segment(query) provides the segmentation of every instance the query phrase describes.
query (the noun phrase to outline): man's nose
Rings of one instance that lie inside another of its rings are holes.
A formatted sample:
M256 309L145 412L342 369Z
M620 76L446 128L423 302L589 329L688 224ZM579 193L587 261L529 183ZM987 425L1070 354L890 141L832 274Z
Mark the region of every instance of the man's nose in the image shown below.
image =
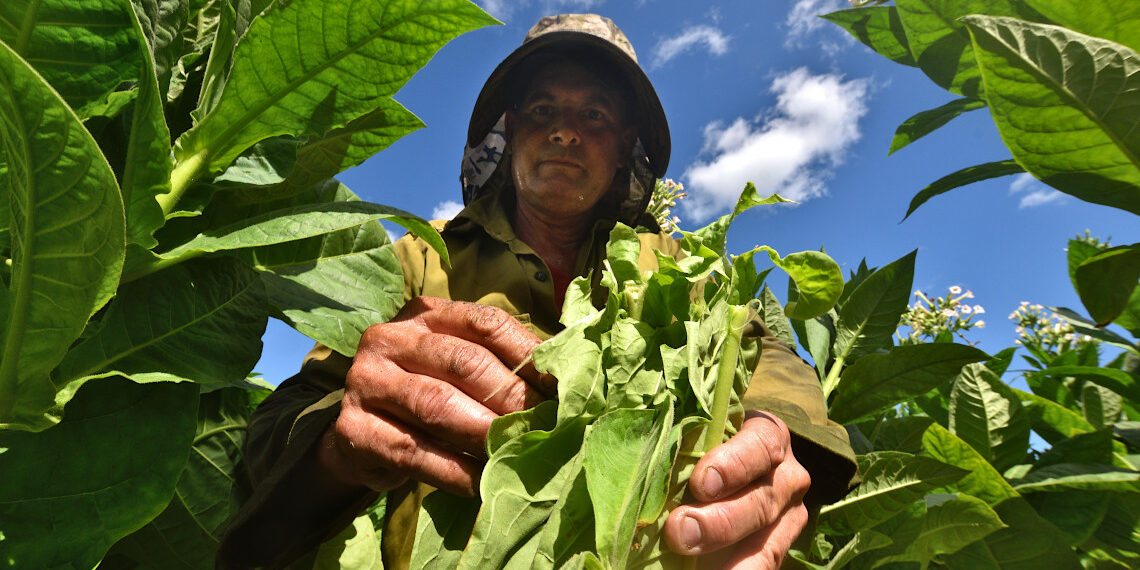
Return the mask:
M577 145L580 141L580 129L574 114L565 110L557 110L552 119L551 128L549 136L549 140L554 143L562 145Z

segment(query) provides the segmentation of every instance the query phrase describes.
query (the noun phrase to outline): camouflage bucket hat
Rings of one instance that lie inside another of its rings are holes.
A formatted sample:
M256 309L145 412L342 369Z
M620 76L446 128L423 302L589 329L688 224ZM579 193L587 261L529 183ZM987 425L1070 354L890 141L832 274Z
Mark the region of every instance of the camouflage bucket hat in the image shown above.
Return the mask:
M633 90L634 122L638 126L639 142L635 153L643 153L648 171L658 178L666 173L670 155L670 138L666 116L655 90L638 63L633 47L622 31L608 18L594 14L562 14L542 18L527 34L522 45L504 59L491 74L479 94L470 120L466 146L469 154L465 161L464 197L466 202L483 182L470 179L472 167L490 175L476 163L484 162L497 163L503 147L503 130L502 119L508 104L507 88L513 71L529 56L546 48L569 46L581 46L607 59L612 68L625 77Z

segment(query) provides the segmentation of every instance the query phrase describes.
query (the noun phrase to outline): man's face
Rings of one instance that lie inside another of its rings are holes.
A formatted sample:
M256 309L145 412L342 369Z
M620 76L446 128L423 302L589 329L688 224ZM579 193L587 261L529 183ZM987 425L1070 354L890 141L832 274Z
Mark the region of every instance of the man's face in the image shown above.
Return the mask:
M619 94L604 85L586 68L572 63L559 63L545 68L534 77L518 108L507 112L507 142L512 154L512 174L520 207L529 208L545 216L577 218L589 213L610 188L617 169L627 161L636 137L636 127L628 126Z

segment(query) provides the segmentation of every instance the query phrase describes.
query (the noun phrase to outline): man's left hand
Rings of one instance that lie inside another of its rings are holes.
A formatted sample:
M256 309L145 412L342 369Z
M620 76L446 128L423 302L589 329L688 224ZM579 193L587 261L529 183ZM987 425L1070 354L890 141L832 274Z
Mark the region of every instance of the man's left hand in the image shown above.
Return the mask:
M764 412L750 411L738 433L703 457L696 465L689 483L689 492L698 503L679 506L671 513L664 527L665 540L674 552L691 555L705 554L730 546L735 546L726 568L754 568L775 569L779 567L791 546L807 523L809 514L802 501L810 485L810 476L793 456L789 431L782 420Z

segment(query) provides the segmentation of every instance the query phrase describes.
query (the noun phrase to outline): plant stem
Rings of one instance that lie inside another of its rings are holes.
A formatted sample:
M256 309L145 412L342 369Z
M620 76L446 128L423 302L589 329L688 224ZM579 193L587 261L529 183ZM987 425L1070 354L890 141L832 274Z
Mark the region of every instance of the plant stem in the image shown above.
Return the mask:
M837 386L840 379L840 373L843 367L845 359L845 355L841 355L835 359L823 383L822 390L825 403L829 396Z
M746 306L732 306L729 312L724 345L718 367L711 418L701 449L706 453L723 442L724 438L729 404L733 388L739 355L740 342L744 326L748 320L749 310Z
M175 166L171 174L171 189L169 193L156 196L157 201L162 209L164 216L168 216L174 209L187 190L201 175L208 161L207 151L202 150L184 160L179 161Z

